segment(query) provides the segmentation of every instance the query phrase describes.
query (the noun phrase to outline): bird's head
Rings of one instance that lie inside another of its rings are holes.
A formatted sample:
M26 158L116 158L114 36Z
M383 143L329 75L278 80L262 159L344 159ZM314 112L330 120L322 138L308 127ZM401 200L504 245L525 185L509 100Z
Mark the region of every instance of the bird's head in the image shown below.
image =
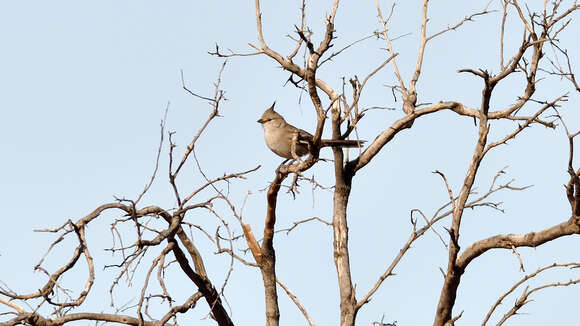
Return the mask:
M282 116L276 112L274 110L275 102L274 102L271 107L264 112L261 117L257 122L261 124L264 124L270 121L279 119L283 121L284 120Z

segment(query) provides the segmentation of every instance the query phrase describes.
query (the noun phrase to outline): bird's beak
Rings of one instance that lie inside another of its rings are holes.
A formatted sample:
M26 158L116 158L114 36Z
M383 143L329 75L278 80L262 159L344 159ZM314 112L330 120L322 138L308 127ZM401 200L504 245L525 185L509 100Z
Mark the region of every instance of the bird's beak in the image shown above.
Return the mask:
M264 122L263 119L261 119L257 120L258 123L262 124Z

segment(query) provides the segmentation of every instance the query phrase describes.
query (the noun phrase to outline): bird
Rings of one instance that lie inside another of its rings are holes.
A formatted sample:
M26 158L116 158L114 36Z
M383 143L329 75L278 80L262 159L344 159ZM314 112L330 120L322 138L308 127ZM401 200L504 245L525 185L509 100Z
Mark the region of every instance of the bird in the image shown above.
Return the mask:
M261 124L263 128L265 141L270 150L279 156L288 159L294 159L293 150L292 146L295 138L297 141L294 147L294 154L299 157L308 154L313 143L313 135L286 122L282 116L274 110L275 102L270 108L265 111L257 122ZM360 148L365 141L359 140L323 140L321 142L321 147L331 147Z

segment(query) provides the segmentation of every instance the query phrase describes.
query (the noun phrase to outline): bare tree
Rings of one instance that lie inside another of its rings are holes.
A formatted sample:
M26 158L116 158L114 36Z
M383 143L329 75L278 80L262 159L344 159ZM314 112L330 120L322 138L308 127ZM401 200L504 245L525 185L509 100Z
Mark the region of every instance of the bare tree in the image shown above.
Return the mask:
M194 149L206 129L218 114L221 102L225 99L224 92L220 87L222 71L225 67L225 61L220 70L213 96L205 97L192 92L183 84L183 89L193 96L208 102L211 107L210 113L188 145L179 161L174 160L176 145L172 139L174 132L169 132L169 164L167 177L177 206L167 209L154 205L143 205L141 201L158 176L160 156L163 148L167 110L161 124L161 136L153 174L143 190L135 199L118 198L115 202L101 205L85 216L74 222L70 219L58 228L35 230L59 235L34 268L46 274L48 280L38 291L26 294L18 293L5 286L0 289L0 302L13 310L6 313L10 318L0 325L62 325L73 321L86 320L120 323L130 325L168 325L177 324L176 315L185 313L194 308L199 300L203 298L209 307L209 315L220 325L234 325L221 297L225 283L218 290L207 273L203 258L194 241L192 235L187 233L186 229L198 229L206 233L211 240L219 243L221 235L216 231L215 237L210 236L202 227L188 222L187 218L195 211L204 209L211 213L229 233L229 225L214 207L217 201L229 202L227 195L219 191L220 184L228 183L235 179L244 179L246 175L257 170L259 166L249 170L227 174L210 179L198 186L182 190L178 183L179 177L183 175L183 168L188 161L197 161ZM95 280L95 269L91 251L92 247L85 236L87 227L103 216L106 211L120 211L121 216L112 221L110 231L113 236L113 245L108 251L121 254L121 262L105 265L105 269L117 269L117 275L109 287L110 305L116 308L117 314L95 313L71 313L73 309L81 306L92 291ZM138 302L130 307L135 309L135 317L120 313L126 309L126 303L119 304L115 302L114 290L124 277L130 285L142 265L146 265L145 278L140 291ZM166 275L172 268L176 265L197 289L186 301L177 304L171 290L166 285ZM79 245L71 248L71 257L54 272L50 272L44 267L45 259L58 244L69 238L74 238ZM65 287L63 279L82 263L83 257L88 268L85 287L76 298L71 297L72 290ZM158 300L167 306L161 318L154 318L149 308L151 303ZM151 277L155 277L160 292L151 294L147 289L154 282ZM49 306L53 310L50 316L43 316L37 311L44 306ZM151 259L147 254L157 247L162 248ZM127 226L135 232L131 236L123 229ZM223 266L226 271L231 272L232 266ZM206 189L212 189L209 198Z
M194 97L210 103L211 111L178 160L172 132L165 132L165 118L161 125L161 138L154 173L142 192L134 199L119 198L114 202L102 205L77 221L68 220L59 228L38 230L58 235L34 269L45 273L48 279L38 291L24 294L5 285L0 286L0 303L7 308L2 325L59 325L80 320L111 322L133 325L178 325L177 315L190 312L203 297L210 315L219 325L234 325L223 292L236 262L259 270L263 281L266 325L273 326L280 324L279 288L284 291L301 312L309 325L315 324L306 307L276 273L275 235L281 231L289 232L304 223L318 221L332 226L334 260L340 310L340 326L356 325L357 313L371 301L387 279L391 277L417 239L431 231L442 242L447 254L447 267L441 270L443 281L433 322L436 326L453 325L463 314L452 315L457 303L457 293L467 267L481 255L493 249L506 249L518 257L522 271L525 267L517 249L523 247L537 247L560 238L580 233L580 169L574 166L574 139L580 132L569 131L558 110L564 109L569 96L577 96L578 86L565 44L560 44L559 35L573 26L573 17L580 5L559 0L544 3L543 10L534 12L514 0L500 0L498 10L491 9L490 4L441 30L430 29L429 0L421 1L418 52L410 76L405 76L390 27L395 5L387 13L376 0L378 30L333 52L336 31L342 28L335 22L341 4L336 0L329 6L321 41L313 40L314 33L307 24L307 2L303 0L297 15L300 22L294 27L292 39L296 44L287 54L273 49L265 38L260 0L254 0L257 44L250 44L255 53L220 52L218 45L212 54L219 57L264 57L277 63L289 74L288 81L299 90L307 93L316 114L316 126L309 156L279 166L266 192L266 209L262 234L257 239L250 224L244 220L241 207L230 198L228 184L235 179L242 179L258 167L214 177L207 176L196 157L195 147L218 113L224 94L220 87L222 65L213 96L201 96L188 89L182 76L184 90ZM448 200L430 215L417 208L410 211L411 232L393 259L380 258L387 266L370 288L358 293L352 276L348 206L356 173L373 168L372 161L406 130L410 132L422 127L416 122L444 111L474 120L477 130L470 161L466 163L462 184L454 186L443 171L435 170L434 174L440 177ZM501 183L500 177L506 170L499 170L484 193L475 191L476 178L485 156L526 132L534 124L554 129L560 124L566 132L569 148L565 195L570 205L570 214L556 225L524 234L499 234L473 242L464 248L460 247L461 226L466 210L486 207L499 210L500 203L490 198L499 192L526 190L510 181ZM387 92L392 93L396 107L403 115L374 134L373 140L354 157L340 148L332 148L334 180L331 223L317 217L296 221L287 230L277 226L277 206L281 190L286 189L295 196L299 182L310 182L319 187L314 178L305 177L306 172L320 162L321 140L329 114L332 139L359 138L359 125L372 109L390 107L387 102L368 107L360 105L366 86L386 67L392 67L394 85ZM496 15L502 30L497 40L499 50L499 72L493 73L491 67L466 67L456 71L482 80L480 106L475 108L456 100L433 99L430 103L419 103L422 91L419 87L428 47L442 35L459 30L481 17ZM109 251L121 257L121 261L105 267L118 271L109 289L111 304L117 309L115 314L74 312L94 289L95 273L91 247L85 236L87 226L108 211L120 211L121 215L112 221L110 230L115 241ZM331 80L322 80L318 69L370 37L379 40L385 48L385 57L362 80L354 76L345 81L340 72ZM159 161L166 134L169 138L169 164L167 176L176 205L170 208L142 204L142 199L158 176ZM225 282L219 287L207 272L202 255L188 229L194 229L206 235L215 246L217 254L227 257ZM551 271L579 267L578 262L548 264L524 276L495 301L481 321L485 326L507 297L527 285L527 281ZM144 276L132 316L124 313L126 307L115 303L114 290L122 279L132 282L140 270ZM174 268L181 272L198 290L183 302L176 303L166 284L166 273ZM532 288L526 287L513 305L496 324L501 325L529 302L532 295L547 288L571 286L580 283L580 278L564 282L551 282ZM525 76L513 104L504 107L493 107L494 91L502 87L510 76ZM70 238L78 243L70 252L71 257L52 273L44 266L46 256L62 241ZM76 298L62 283L66 274L81 263L82 257L88 266L85 287ZM184 190L178 182L187 163L194 163L204 180L203 184ZM213 215L220 225L212 236L206 226L193 224L186 218L200 208ZM542 78L563 79L574 93L538 94ZM509 14L519 17L516 25L523 30L519 44L504 44ZM498 123L509 123L512 129L493 141L488 140L490 129ZM153 317L148 307L158 300L165 311L161 318ZM155 274L160 292L152 295L148 289ZM237 235L230 226L232 222L240 226L242 233ZM384 317L372 325L396 325L396 322L384 322ZM40 314L41 307L53 309L49 315ZM119 231L122 227L132 230L130 241L127 233ZM438 231L436 225L444 225L447 234ZM298 63L303 52L303 64Z
M268 191L268 206L261 257L252 251L262 271L266 293L267 325L278 325L279 313L275 283L274 252L271 242L275 224L276 199L282 181L290 174L299 175L311 167L319 160L320 140L325 124L326 113L330 111L332 139L343 139L352 135L367 110L358 107L360 97L368 80L389 63L393 66L397 95L402 101L401 108L405 115L377 134L375 139L354 159L347 159L341 149L333 149L335 183L333 205L334 258L340 297L341 325L354 325L357 313L371 298L393 271L413 242L446 216L451 216L447 239L439 235L448 250L447 270L443 271L444 281L433 325L451 325L462 316L451 316L462 276L470 262L491 249L502 248L517 252L518 247L536 247L558 238L579 233L578 200L578 171L573 166L573 139L577 134L567 134L570 140L569 179L566 193L571 206L571 216L561 223L545 229L525 234L501 234L474 242L462 251L459 245L461 223L465 209L494 204L484 200L497 190L523 190L508 184L496 185L494 181L489 191L482 196L475 196L473 192L475 179L484 157L492 150L515 138L533 124L540 124L555 129L555 121L547 113L553 113L568 99L568 92L547 100L534 100L541 63L548 57L544 49L551 46L559 50L555 57L566 58L567 65L559 65L557 59L549 60L554 68L550 73L569 79L577 89L567 54L558 43L558 35L571 24L571 15L580 8L575 2L564 8L563 1L544 2L544 11L524 13L518 1L501 1L500 69L498 73L490 73L487 69L461 68L457 73L469 73L483 81L480 108L471 108L458 101L442 101L420 107L417 101L420 92L417 86L421 76L427 45L443 34L460 28L477 17L492 13L487 7L442 30L430 31L429 26L429 0L422 1L419 50L412 75L406 79L399 69L396 53L389 30L389 21L394 9L386 16L377 0L375 2L381 30L376 34L385 41L388 51L384 62L360 81L356 77L350 79L351 99L341 90L334 90L329 83L316 76L321 65L345 49L330 54L336 29L335 22L339 1L334 1L325 20L324 38L316 46L305 23L306 2L302 2L301 17L302 25L296 28L296 48L285 56L270 47L264 37L260 0L255 0L258 45L250 44L257 52L274 60L285 70L303 82L294 84L307 90L317 117L314 145L309 156L303 161L281 166ZM378 153L402 131L413 127L414 121L445 110L452 111L459 116L472 117L478 126L478 135L463 182L458 191L454 191L441 171L434 171L442 177L449 196L449 202L429 219L419 211L425 225L419 228L417 216L411 218L413 230L408 240L374 286L360 298L356 298L351 273L347 208L353 179L356 173L368 165ZM494 109L490 105L495 87L500 87L503 80L514 74L523 74L526 81L522 92L515 103L507 107ZM506 17L510 11L516 11L524 28L521 43L508 60L504 60L504 34L506 27ZM519 122L513 130L494 142L488 141L488 135L493 122L502 120ZM307 52L304 66L296 64L295 57L303 46ZM527 302L527 296L537 289L523 294L514 311ZM320 90L328 97L328 109L322 104ZM220 56L234 56L238 54L221 54L218 48L214 54ZM577 284L576 280L564 285ZM532 112L521 115L520 111Z

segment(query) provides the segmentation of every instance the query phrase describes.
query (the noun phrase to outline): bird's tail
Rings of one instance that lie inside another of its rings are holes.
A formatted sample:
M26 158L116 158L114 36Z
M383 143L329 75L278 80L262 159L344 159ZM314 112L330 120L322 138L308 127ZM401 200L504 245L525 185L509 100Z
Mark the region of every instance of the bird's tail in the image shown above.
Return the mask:
M363 144L367 141L363 140L323 140L322 143L322 147L334 147L355 148L359 148L363 146Z

